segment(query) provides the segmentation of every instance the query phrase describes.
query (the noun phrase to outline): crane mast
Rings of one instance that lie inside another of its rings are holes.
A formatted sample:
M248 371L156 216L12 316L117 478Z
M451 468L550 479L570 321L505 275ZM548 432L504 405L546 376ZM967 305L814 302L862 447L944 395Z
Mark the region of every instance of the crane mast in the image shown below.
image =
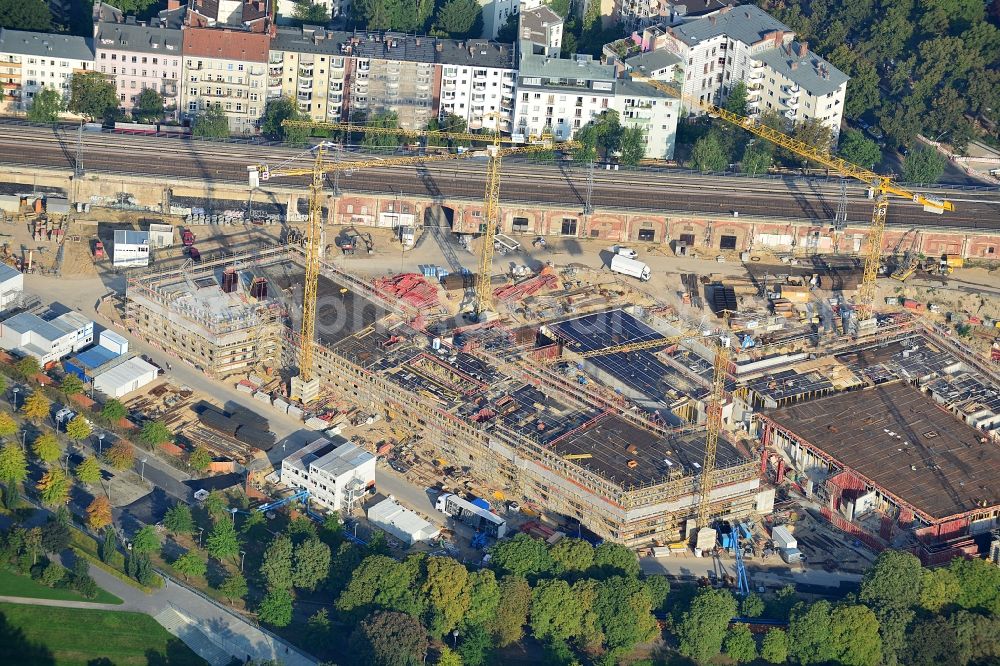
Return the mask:
M313 367L318 284L320 269L321 236L323 223L322 216L322 192L324 173L324 144L316 145L314 164L310 186L308 235L305 257L305 267L301 330L298 357L299 374L291 383L291 398L307 403L316 398L318 391L318 383L313 375Z
M484 196L483 223L481 230L483 234L475 291L475 314L481 318L491 309L493 302L493 295L491 282L494 251L494 241L499 223L499 203L501 162L500 139L499 128L494 133L493 143L489 147L489 159L485 192Z

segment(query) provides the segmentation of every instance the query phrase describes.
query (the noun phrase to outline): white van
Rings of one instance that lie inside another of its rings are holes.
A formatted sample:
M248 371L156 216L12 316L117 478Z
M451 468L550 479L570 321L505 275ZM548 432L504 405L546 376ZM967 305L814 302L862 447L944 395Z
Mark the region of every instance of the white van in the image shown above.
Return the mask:
M631 248L615 245L614 250L615 254L631 259L636 259L638 255L637 251Z

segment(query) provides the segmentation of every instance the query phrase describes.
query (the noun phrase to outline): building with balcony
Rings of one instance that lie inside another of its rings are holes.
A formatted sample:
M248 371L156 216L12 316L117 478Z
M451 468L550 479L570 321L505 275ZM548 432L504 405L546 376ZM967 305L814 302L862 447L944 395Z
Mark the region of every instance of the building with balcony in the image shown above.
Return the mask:
M248 134L255 133L266 102L268 87L268 65L270 36L265 33L219 29L187 27L183 31L182 53L183 57L181 96L182 117L193 118L212 105L222 109L228 119L231 133Z
M520 12L518 34L520 39L531 43L534 53L552 57L559 57L561 52L564 22L562 18L548 7L543 5L533 9L525 9Z
M95 69L111 78L115 84L121 108L130 113L143 89L152 89L163 95L165 108L171 109L170 115L177 118L177 109L180 99L180 86L182 70L182 30L159 26L159 18L154 18L149 26L130 17L120 22L99 22L94 24Z
M591 0L582 3L580 15L584 16L588 2L601 1L601 17L609 19L604 21L605 28L616 22L625 32L640 31L647 27L659 25L671 25L683 20L688 20L712 14L732 5L735 0L700 0L696 2L674 2L670 0Z
M680 110L680 99L645 83L624 79L615 82L613 107L619 114L620 121L623 126L638 127L643 130L645 139L645 159L672 160L674 153L677 121Z
M532 53L530 45L522 41L518 75L514 133L528 135L552 134L557 142L571 139L579 129L605 111L614 108L616 70L613 65L606 65L594 60L588 55L577 54L571 59L552 58Z
M790 123L798 123L814 117L830 128L835 142L839 132L848 77L824 59L809 50L807 43L797 41L791 29L756 6L745 6L725 7L708 15L696 18L680 17L676 23L666 28L659 42L663 48L680 58L683 71L682 90L685 97L695 98L707 103L723 104L736 82L744 82L748 88L749 114L756 115L772 111L782 116ZM687 105L688 112L699 113L695 106Z
M457 41L395 34L334 32L311 26L299 28L279 28L272 42L268 62L268 97L284 96L297 100L301 111L317 121L334 121L361 118L380 112L396 112L401 128L424 129L430 120L452 113L463 118L471 128L492 127L499 121L501 130L509 130L513 107L515 79L511 46L479 40Z
M60 92L68 100L73 73L92 71L94 67L94 56L93 41L89 38L66 35L12 30L0 27L0 83L3 89L3 110L10 112L23 112L30 108L34 96L44 88L51 88Z

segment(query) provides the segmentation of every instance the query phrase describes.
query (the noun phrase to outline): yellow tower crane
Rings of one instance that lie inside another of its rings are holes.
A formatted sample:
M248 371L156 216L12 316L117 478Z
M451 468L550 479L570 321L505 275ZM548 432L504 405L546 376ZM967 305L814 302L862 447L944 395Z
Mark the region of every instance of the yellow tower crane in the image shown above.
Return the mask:
M265 164L250 166L248 170L251 189L257 187L260 181L266 181L273 177L311 176L309 201L308 234L306 241L304 289L301 330L298 359L299 373L291 382L291 398L306 404L318 397L319 383L313 372L317 297L320 272L320 256L322 249L322 198L323 182L326 174L343 171L371 168L414 165L426 162L464 158L468 154L446 154L427 156L390 157L384 159L370 158L332 163L325 162L325 151L334 144L322 142L310 149L314 154L313 164L309 167L293 167L282 164L272 168Z
M431 130L415 130L359 125L349 123L287 120L282 124L291 127L312 128L379 135L390 135L409 138L437 138L459 141L487 143L486 149L489 158L484 199L483 222L480 226L482 241L475 287L475 314L482 319L491 310L493 303L493 295L491 283L495 236L499 226L499 205L502 158L511 155L552 150L552 141L545 137L531 143L501 137L498 124L490 134L479 134ZM579 145L573 142L565 142L559 145L564 148L572 148ZM509 147L502 147L503 144L519 144Z
M726 379L731 360L731 355L728 340L720 338L709 343L714 347L713 368L709 397L706 407L706 425L705 448L699 484L699 500L696 514L698 533L697 542L700 548L708 548L714 546L715 531L709 528L712 481L714 472L719 437L722 429L722 414L726 396ZM673 345L695 338L708 342L708 338L690 334L636 341L588 351L571 353L580 358L590 358L615 353L623 353Z
M872 316L876 292L876 282L881 264L882 246L890 194L924 205L926 210L938 213L955 210L950 201L935 198L911 191L895 183L892 179L827 153L806 143L788 136L751 118L745 117L681 92L675 85L645 77L633 77L635 81L643 82L701 109L795 154L821 164L846 178L852 178L865 183L872 188L875 201L871 222L866 237L866 250L863 275L856 300L857 316L859 323L868 320Z

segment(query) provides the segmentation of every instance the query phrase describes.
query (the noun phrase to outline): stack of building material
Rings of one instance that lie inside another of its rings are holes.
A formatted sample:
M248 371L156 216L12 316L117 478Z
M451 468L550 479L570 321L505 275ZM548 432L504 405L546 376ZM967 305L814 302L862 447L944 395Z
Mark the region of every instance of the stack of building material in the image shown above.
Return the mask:
M494 291L494 296L497 301L504 302L519 300L545 290L559 289L559 280L557 275L551 267L546 266L538 275L515 284L504 286Z
M383 278L375 279L375 288L390 296L400 300L410 305L421 309L433 307L438 304L438 294L436 288L422 276L414 273L409 273Z

